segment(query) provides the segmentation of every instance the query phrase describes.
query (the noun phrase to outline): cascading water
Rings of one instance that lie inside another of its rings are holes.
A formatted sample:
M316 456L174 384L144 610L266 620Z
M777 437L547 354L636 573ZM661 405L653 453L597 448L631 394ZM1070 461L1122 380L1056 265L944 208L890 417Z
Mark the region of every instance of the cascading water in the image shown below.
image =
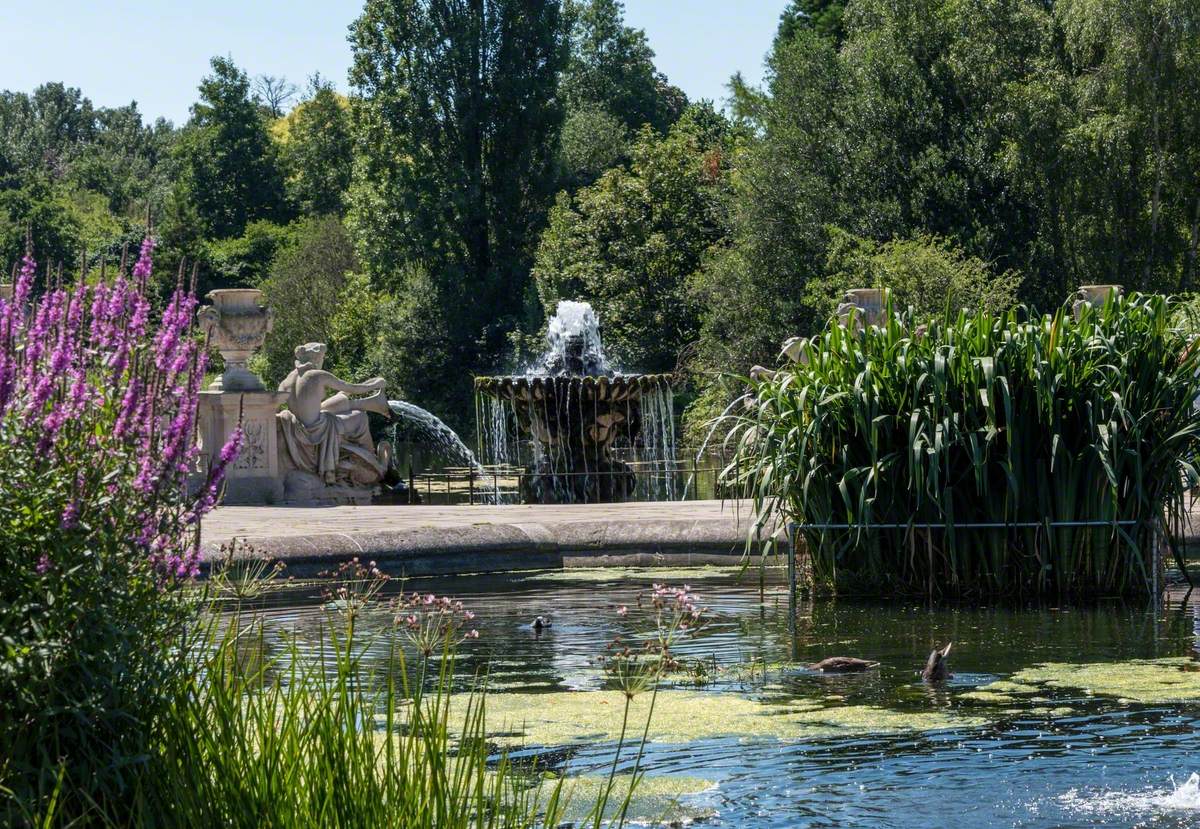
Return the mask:
M620 374L612 368L604 352L598 318L588 303L563 301L548 325L546 352L526 374L503 377L481 377L476 380L479 455L488 463L522 468L522 500L544 503L566 503L627 500L642 491L647 498L674 499L677 488L673 469L675 440L671 378L667 375ZM633 464L614 458L614 449L631 451ZM643 467L646 471L639 480L635 472Z
M473 453L452 429L436 416L424 409L404 401L390 400L388 405L398 423L392 427L392 439L395 444L397 440L399 422L405 423L415 436L445 459L463 466L467 466L479 472L486 472Z

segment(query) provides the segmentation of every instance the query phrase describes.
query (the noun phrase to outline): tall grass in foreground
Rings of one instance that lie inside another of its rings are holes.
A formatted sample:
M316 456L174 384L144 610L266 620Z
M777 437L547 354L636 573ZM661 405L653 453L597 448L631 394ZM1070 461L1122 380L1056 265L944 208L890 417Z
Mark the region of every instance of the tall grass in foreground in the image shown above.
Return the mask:
M408 663L401 648L393 650L392 670L373 677L360 661L364 645L352 636L330 639L321 654L305 657L291 644L272 656L260 624L235 617L201 671L194 672L161 723L162 744L156 776L142 792L144 812L136 823L174 827L426 827L439 829L531 826L556 824L561 804L561 782L545 798L530 772L516 769L504 758L490 764L482 694L472 695L464 721L451 720L452 651L439 649L439 659Z
M1188 490L1198 480L1194 462L1200 443L1200 419L1194 403L1200 394L1200 353L1174 321L1173 304L1159 296L1132 296L1085 308L1077 321L1067 306L1052 315L1031 318L1026 311L960 313L917 329L899 314L864 330L836 325L790 350L794 358L777 373L749 379L752 391L729 436L738 452L724 475L754 497L761 526L779 519L800 523L815 590L849 592L1017 596L1148 595L1155 580L1153 548L1163 523L1181 515ZM1060 526L1064 522L1104 522L1100 527ZM1005 525L1000 529L970 529L980 523Z

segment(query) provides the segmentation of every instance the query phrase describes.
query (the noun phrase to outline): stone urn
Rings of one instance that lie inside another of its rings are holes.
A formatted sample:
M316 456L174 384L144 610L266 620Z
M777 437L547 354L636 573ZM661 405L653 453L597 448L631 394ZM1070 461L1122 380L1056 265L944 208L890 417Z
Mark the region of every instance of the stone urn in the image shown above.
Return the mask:
M261 379L247 369L246 363L256 350L261 347L272 326L272 312L262 302L262 291L250 288L212 290L207 297L212 304L198 310L199 324L213 346L218 350L225 362L225 372L209 386L211 391L260 391L264 388Z
M860 288L847 291L842 302L838 307L836 313L842 325L846 325L849 321L852 311L856 311L855 316L859 327L878 324L882 320L886 303L886 290L878 288Z
M1106 285L1081 285L1076 293L1076 299L1072 307L1074 317L1078 322L1085 306L1102 307L1111 296L1122 296L1124 286L1112 284Z

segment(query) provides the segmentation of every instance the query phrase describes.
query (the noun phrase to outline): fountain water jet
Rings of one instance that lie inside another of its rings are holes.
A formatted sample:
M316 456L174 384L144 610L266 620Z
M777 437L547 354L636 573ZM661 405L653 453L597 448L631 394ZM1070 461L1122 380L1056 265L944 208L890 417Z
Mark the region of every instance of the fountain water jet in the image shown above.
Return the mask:
M674 417L670 374L629 374L614 372L604 352L597 317L588 303L562 301L548 326L547 350L532 370L523 375L477 378L475 382L480 453L489 463L522 465L519 450L522 435L530 437L534 454L522 479L522 501L537 503L623 502L632 496L639 484L632 466L613 457L612 450L618 444L641 448L641 458L653 471L674 458ZM674 499L674 474L652 474L651 486L661 487L666 498Z

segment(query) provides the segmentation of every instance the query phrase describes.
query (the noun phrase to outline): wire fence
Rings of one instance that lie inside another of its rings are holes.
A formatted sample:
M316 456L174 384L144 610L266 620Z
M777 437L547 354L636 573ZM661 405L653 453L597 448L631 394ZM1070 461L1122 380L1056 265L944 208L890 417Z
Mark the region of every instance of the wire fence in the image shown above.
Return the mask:
M648 461L639 459L637 451L628 449L613 452L612 458L625 464L624 470L600 470L549 472L515 465L449 466L436 470L417 472L418 460L407 463L408 496L411 502L435 505L468 505L522 502L530 488L550 474L568 484L566 488L587 493L590 488L569 486L583 478L600 483L602 479L627 478L630 472L634 477L634 487L623 500L641 502L700 500L727 497L731 494L721 480L721 474L734 456L729 452L680 448L673 459ZM602 484L597 489L606 489Z

